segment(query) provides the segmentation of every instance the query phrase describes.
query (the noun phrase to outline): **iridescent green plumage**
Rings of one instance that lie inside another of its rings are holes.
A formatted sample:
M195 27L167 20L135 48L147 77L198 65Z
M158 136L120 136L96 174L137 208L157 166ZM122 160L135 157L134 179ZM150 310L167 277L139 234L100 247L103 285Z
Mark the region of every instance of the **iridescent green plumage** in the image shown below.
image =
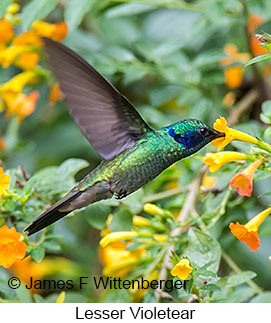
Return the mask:
M216 131L201 121L193 119L188 119L157 130L151 129L143 120L126 98L125 98L91 66L76 54L64 46L48 39L44 39L45 47L55 74L65 95L67 105L71 114L82 131L104 159L98 166L79 183L62 199L38 217L26 230L30 235L38 231L61 218L74 210L103 199L113 197L122 198L135 191L153 179L165 169L177 161L194 153L211 141L225 135Z

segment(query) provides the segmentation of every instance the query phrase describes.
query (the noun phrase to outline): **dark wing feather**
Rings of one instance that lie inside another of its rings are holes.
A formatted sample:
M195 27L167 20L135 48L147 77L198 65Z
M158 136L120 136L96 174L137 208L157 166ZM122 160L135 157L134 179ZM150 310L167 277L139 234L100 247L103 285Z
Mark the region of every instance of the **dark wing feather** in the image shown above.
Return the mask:
M70 113L81 130L98 153L106 160L111 159L133 145L144 134L151 129L143 120L133 106L101 75L89 64L82 58L64 45L47 38L43 38L46 52L49 57L49 62L65 96L65 101L68 107Z

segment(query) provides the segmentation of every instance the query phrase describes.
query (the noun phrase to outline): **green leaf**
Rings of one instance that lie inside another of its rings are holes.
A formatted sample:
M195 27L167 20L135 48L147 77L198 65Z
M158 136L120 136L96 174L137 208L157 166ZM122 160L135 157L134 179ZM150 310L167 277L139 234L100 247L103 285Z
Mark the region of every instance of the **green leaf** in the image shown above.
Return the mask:
M89 165L88 162L82 159L76 158L72 158L65 161L59 166L58 171L59 175L64 178L65 177L71 176L73 177L81 170L85 168Z
M201 290L214 291L220 291L221 289L221 288L214 284L210 283L211 284L203 285L205 286L201 287Z
M267 100L263 102L262 105L262 111L265 115L270 116L271 116L271 100Z
M140 13L147 12L151 10L155 9L155 6L149 4L131 3L126 3L128 4L123 4L109 9L106 13L106 17L113 18L124 16L135 15Z
M268 292L265 292L252 298L250 302L255 303L271 303L271 292L267 291Z
M43 247L40 247L36 248L31 251L31 255L32 259L39 263L42 261L45 255L45 249Z
M64 16L65 20L68 25L69 29L69 31L73 31L80 24L84 17L89 11L93 3L93 0L81 0L79 1L69 0L64 12Z
M88 223L93 227L99 230L103 229L105 226L107 218L111 211L111 210L110 206L106 205L101 202L90 205L80 212L84 214L84 215Z
M256 273L255 273L251 271L244 271L227 277L225 277L221 278L217 283L218 286L223 287L232 287L240 285L252 279L257 276Z
M57 0L33 0L25 6L23 8L21 16L21 20L23 31L27 31L34 21L39 20L46 17L56 6L57 4Z
M32 300L30 292L25 286L24 284L21 284L19 288L16 289L16 293L18 298L21 303L32 303Z
M132 227L132 213L126 208L122 208L115 214L114 215L109 225L109 228L111 232L122 231L130 231Z
M271 58L271 54L269 53L263 55L257 56L248 61L245 65L245 67L246 67L252 64L257 63L264 60Z
M12 2L14 0L1 0L0 3L0 18L2 18L2 17L5 13L7 8Z
M221 256L221 248L219 244L216 239L205 233L197 229L191 228L188 232L188 246L185 253L188 257L192 263L196 264L199 268L210 262L213 262L210 266L210 270L216 273L219 267Z

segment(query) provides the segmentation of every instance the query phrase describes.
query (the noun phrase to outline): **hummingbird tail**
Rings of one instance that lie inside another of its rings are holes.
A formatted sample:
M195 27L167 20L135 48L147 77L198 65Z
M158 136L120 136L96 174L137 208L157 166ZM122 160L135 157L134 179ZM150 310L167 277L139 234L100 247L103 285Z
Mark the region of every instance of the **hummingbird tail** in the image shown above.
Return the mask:
M47 210L44 212L27 227L24 231L27 231L28 235L29 236L39 231L60 219L70 213L74 209L66 210L65 211L65 207L70 204L71 201L78 197L82 192L80 191L76 191L78 192L72 192L68 193L65 197L56 203Z
M76 209L79 209L88 205L95 202L105 199L111 198L113 194L110 188L110 184L106 181L100 181L82 191L78 190L74 191L74 189L44 212L23 231L27 231L29 236L39 231L60 219Z

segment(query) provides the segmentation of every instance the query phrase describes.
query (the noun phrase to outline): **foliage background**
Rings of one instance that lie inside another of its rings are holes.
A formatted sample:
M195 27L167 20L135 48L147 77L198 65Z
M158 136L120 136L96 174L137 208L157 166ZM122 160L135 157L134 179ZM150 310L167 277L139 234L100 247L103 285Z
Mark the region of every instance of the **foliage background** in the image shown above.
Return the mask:
M69 28L68 35L63 42L81 55L112 82L136 107L145 120L153 127L161 127L188 117L200 119L210 124L219 116L232 116L246 95L255 89L257 95L238 117L238 128L252 135L262 136L266 126L259 119L262 103L271 97L270 86L270 64L269 60L247 68L241 86L233 90L237 98L232 107L225 107L223 99L229 90L225 84L224 69L219 62L225 55L223 48L228 43L234 43L240 52L252 53L247 40L247 11L263 17L265 32L271 32L271 2L267 0L221 1L217 0L201 1L153 1L149 0L135 1L85 0L39 1L44 6L43 10L30 10L29 6L37 1L20 1L22 11L20 28L26 31L34 20L45 18L49 22L59 22L65 20ZM2 112L0 124L6 147L0 153L3 168L14 178L20 176L19 165L33 177L23 186L22 195L33 189L39 195L29 199L21 216L22 205L11 201L3 206L2 221L12 225L12 216L20 215L15 221L17 230L22 232L23 228L39 214L45 206L55 201L75 184L73 176L78 180L99 163L100 159L71 119L63 102L58 102L53 107L48 104L49 87L43 82L36 85L41 94L34 112L18 126L14 120L7 120ZM271 302L271 265L270 261L271 219L267 219L261 228L261 247L255 253L229 233L228 224L232 221L245 222L264 208L270 203L270 177L258 176L252 198L243 198L228 190L228 183L236 171L236 166L225 166L217 175L217 192L201 192L197 204L198 212L205 222L215 220L209 234L215 239L211 249L211 259L219 264L218 277L224 277L239 272L235 284L227 282L227 277L220 283L224 296L217 296L214 285L202 293L201 302L225 301L232 302L264 301ZM98 241L107 216L111 211L115 214L124 209L134 214L147 215L142 211L144 202L159 198L156 194L178 188L185 188L198 173L205 151L213 151L212 147L208 146L195 156L178 163L164 172L151 183L123 201L102 202L79 211L59 222L44 235L31 238L36 244L36 260L41 260L46 249L46 255L41 264L48 268L47 258L52 260L51 266L59 269L40 276L58 279L101 275L102 267L99 261ZM6 279L12 275L12 268L8 270L0 267L0 293L3 301L55 301L59 292L44 291L39 295L32 296L23 287L14 292L7 288ZM83 290L67 291L65 301L87 302L106 301L133 301L130 293L114 291L103 293L90 286ZM186 193L180 192L154 202L177 215L185 202ZM0 83L4 83L19 71L16 67L12 66L7 69L0 68ZM189 241L196 250L200 245L200 257L207 263L204 241ZM247 270L256 273L254 280L258 287L245 284L254 275ZM174 295L174 301L186 301L185 295ZM232 148L241 149L244 144L233 143ZM145 301L154 301L154 296L149 293ZM228 254L220 261L221 250ZM265 131L265 139L270 141L270 136ZM228 255L232 264L224 260ZM41 12L48 12L46 17L41 16ZM240 274L239 269L247 273ZM240 269L235 268L234 261Z

